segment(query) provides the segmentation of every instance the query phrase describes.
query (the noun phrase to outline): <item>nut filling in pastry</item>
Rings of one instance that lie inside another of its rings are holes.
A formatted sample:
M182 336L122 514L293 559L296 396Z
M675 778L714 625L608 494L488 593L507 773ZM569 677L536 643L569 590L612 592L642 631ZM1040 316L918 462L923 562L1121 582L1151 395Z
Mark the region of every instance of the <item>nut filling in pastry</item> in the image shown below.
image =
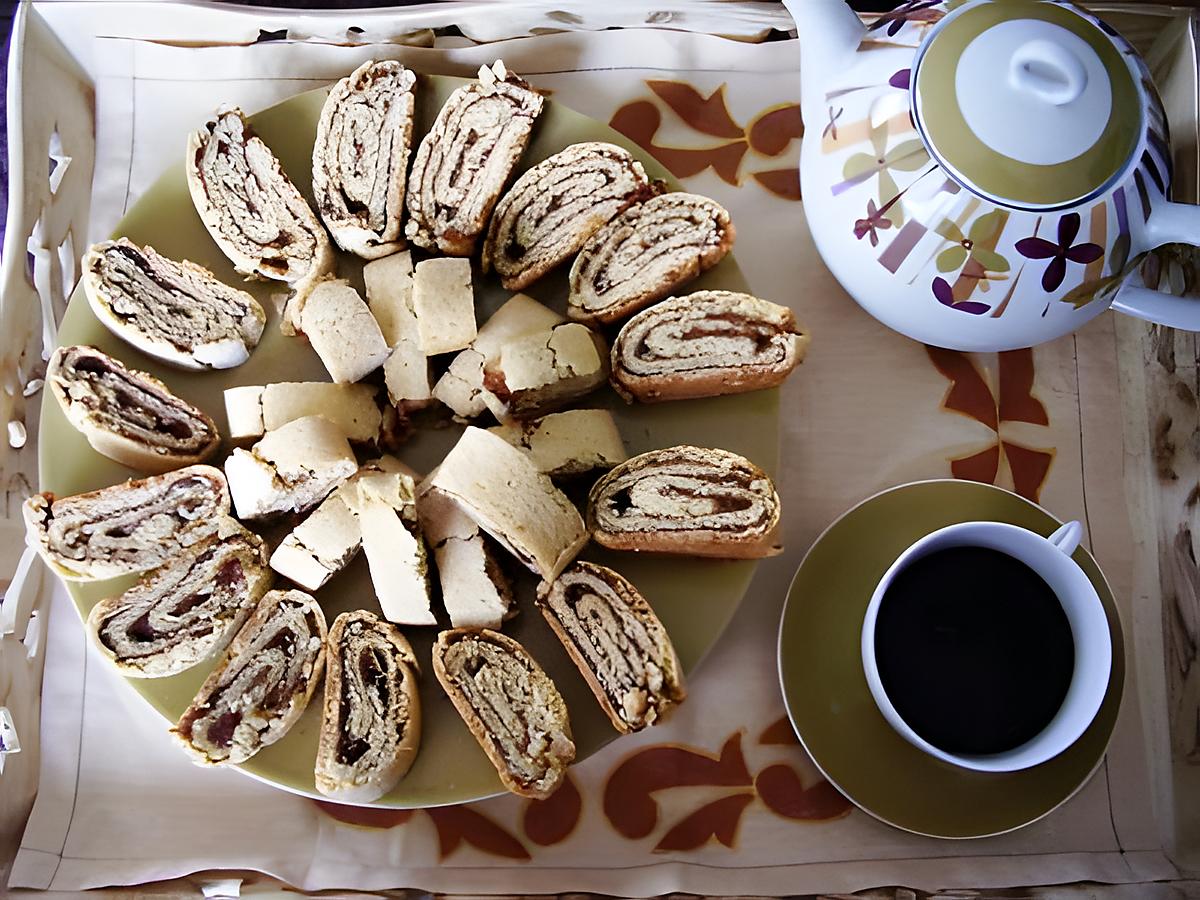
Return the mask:
M415 75L396 61L386 60L377 62L368 61L332 86L318 123L313 156L313 186L317 209L339 247L371 260L401 250L401 220L413 120Z
M613 386L625 398L651 402L739 393L779 385L802 360L810 337L799 330L790 309L744 294L722 291L705 291L666 300L636 315L624 325L613 347Z
M658 723L668 710L685 698L682 670L666 631L648 603L630 583L612 569L578 560L550 585L542 584L537 601L542 613L575 662L615 727L625 734Z
M228 519L223 533L196 547L152 573L122 595L99 602L88 617L88 625L102 651L129 677L164 677L184 671L226 647L270 585L273 576L267 566L266 549L261 539Z
M296 329L304 299L319 277L332 271L335 264L333 251L325 230L302 195L284 173L272 151L253 132L238 108L223 111L190 136L186 161L189 187L195 206L213 239L241 274L289 283L295 290L284 311L284 329Z
M145 571L159 566L176 556L181 549L197 544L216 533L229 512L230 502L224 476L216 469L201 465L58 500L52 493L37 494L25 501L24 516L31 540L50 566L62 577L70 579L100 579Z
M230 646L228 652L203 685L173 731L201 765L239 764L284 736L306 707L324 671L326 628L324 615L315 599L301 591L269 591Z
M73 346L56 349L48 366L46 379L69 421L84 434L95 450L119 462L148 471L159 472L202 461L216 452L220 440L215 424L207 414L173 394L165 384L144 373L129 370L119 361L90 346Z
M490 224L482 259L485 272L494 268L507 290L519 292L578 251L592 234L632 204L649 198L653 190L641 164L622 148L603 142L588 142L571 145L525 172L499 202Z
M641 550L727 558L759 558L779 552L773 541L780 515L780 501L769 476L747 460L729 451L680 446L647 452L616 467L593 486L588 503L588 524L598 544L614 549Z
M593 235L576 258L571 268L568 316L579 321L608 324L625 317L666 296L715 265L729 252L736 234L727 211L710 198L674 191L632 206Z
M554 791L576 753L571 737L566 706L552 680L517 642L497 632L457 629L441 633L434 651L434 672L498 771L508 789L523 796L545 797Z
M261 306L250 294L219 282L210 271L187 261L177 262L163 257L150 246L140 247L125 238L93 245L82 261L84 287L93 310L102 323L119 337L146 353L171 364L193 369L234 367L244 362L258 343L267 318Z
M407 194L408 220L405 227L407 237L421 248L453 256L470 256L511 173L526 148L534 122L543 109L543 98L498 61L492 68L482 67L479 80L456 90L446 102L416 151Z
M384 795L406 774L416 756L420 741L421 725L416 660L410 645L398 630L368 611L361 610L340 615L330 629L324 715L316 764L316 786L322 794L340 799L366 802Z

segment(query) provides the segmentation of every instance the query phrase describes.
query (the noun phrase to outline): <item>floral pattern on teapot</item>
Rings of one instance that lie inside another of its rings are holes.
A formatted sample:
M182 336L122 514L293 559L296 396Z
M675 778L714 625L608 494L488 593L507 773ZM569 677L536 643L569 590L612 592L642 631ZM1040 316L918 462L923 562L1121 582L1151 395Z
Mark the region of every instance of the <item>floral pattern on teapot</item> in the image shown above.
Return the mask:
M836 87L824 94L828 110L819 150L838 164L842 178L829 188L857 244L857 253L911 288L925 287L918 295L969 316L1003 317L1020 286L1023 298L1031 280L1044 304L1066 303L1078 309L1111 296L1141 259L1130 259L1130 249L1150 218L1152 205L1163 202L1172 174L1165 114L1144 64L1129 44L1101 20L1077 10L1108 35L1139 72L1148 103L1140 159L1133 172L1095 200L1059 211L1038 211L1000 206L962 187L930 154L914 121L911 67L893 69L879 83ZM860 51L893 52L911 66L912 55L933 25L968 0L910 0L871 23Z

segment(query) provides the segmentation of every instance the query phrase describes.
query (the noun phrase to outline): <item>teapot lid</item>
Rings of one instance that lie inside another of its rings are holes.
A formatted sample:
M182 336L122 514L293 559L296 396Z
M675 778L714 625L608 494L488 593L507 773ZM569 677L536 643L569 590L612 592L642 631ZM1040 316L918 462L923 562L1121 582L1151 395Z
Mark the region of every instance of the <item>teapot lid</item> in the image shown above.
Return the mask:
M917 54L911 84L914 119L933 158L968 189L1004 206L1045 210L1080 203L1106 190L1122 175L1138 147L1143 127L1145 97L1137 74L1120 49L1093 18L1071 6L1039 0L970 3L949 13L934 27Z

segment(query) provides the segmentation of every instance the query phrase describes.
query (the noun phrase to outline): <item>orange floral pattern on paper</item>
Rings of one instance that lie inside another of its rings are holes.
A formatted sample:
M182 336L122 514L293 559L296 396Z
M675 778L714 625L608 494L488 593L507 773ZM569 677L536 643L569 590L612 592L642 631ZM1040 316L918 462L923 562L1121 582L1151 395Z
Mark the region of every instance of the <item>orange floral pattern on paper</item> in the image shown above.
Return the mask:
M647 748L636 753L618 765L609 777L604 794L604 812L615 829L628 839L644 838L652 832L658 823L659 809L653 794L660 790L689 786L751 786L752 778L744 760L740 732L730 737L715 758L701 751L670 745Z
M580 820L582 811L582 797L572 777L569 773L559 788L547 799L529 801L523 814L522 825L524 832L534 843L544 846L549 846L566 840L574 830Z
M703 806L691 813L670 829L654 848L656 852L687 851L699 848L714 838L727 848L733 848L743 812L754 799L753 792L726 796Z
M706 98L690 84L676 81L647 80L646 85L667 108L690 128L700 134L721 141L698 147L677 147L659 143L655 139L663 123L663 112L654 100L644 99L632 101L619 108L611 118L610 125L646 149L679 179L689 178L711 168L726 183L739 187L747 175L773 194L789 200L801 200L798 168L795 162L787 166L744 169L747 156L774 159L782 157L793 143L803 137L804 129L799 103L781 104L764 109L745 126L738 123L728 111L724 83Z
M314 804L323 812L340 822L366 828L379 829L387 829L403 825L412 819L416 811L408 809L396 809L350 806L322 800L313 800Z
M604 812L612 826L628 840L647 838L659 825L659 806L654 796L657 792L684 787L736 788L702 804L669 827L654 848L655 852L696 850L714 839L725 847L735 848L737 832L745 811L756 798L761 799L765 807L777 815L795 821L822 821L842 817L852 808L849 802L823 779L805 788L797 769L785 763L773 763L754 776L747 767L742 749L742 732L729 736L717 757L695 749L677 746L661 746L642 749L621 762L609 777L604 794ZM758 742L768 745L798 745L785 716L764 730Z
M435 824L439 843L439 858L445 861L464 841L474 847L489 854L515 860L529 861L530 854L523 844L503 827L490 818L466 805L431 808L425 811Z
M960 352L931 347L925 347L934 366L951 384L941 404L944 410L964 415L990 428L996 434L991 444L974 452L949 460L952 475L956 478L995 484L1000 474L1002 461L1007 461L1015 492L1037 503L1050 470L1055 454L1055 449L1030 447L1005 435L1004 423L1025 423L1037 426L1049 426L1049 417L1044 405L1034 396L1035 364L1031 348L997 353L997 387L995 392L970 356Z

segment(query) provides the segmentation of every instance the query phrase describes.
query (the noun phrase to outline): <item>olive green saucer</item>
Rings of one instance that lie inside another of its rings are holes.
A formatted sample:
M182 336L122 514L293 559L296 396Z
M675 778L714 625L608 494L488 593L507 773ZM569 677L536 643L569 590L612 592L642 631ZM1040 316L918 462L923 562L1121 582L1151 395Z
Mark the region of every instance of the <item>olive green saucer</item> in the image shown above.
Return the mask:
M1044 817L1076 793L1101 763L1116 721L1123 690L1125 659L1120 619L1110 587L1092 557L1081 547L1073 557L1092 581L1107 611L1113 643L1113 663L1107 695L1095 720L1081 738L1064 753L1041 765L1015 773L981 773L955 767L924 754L893 730L876 707L863 674L860 649L861 623L877 582L897 556L920 537L941 527L965 521L997 521L1018 525L1047 536L1063 524L1039 506L1005 490L973 482L946 480L903 485L869 498L840 517L816 541L801 564L790 587L781 622L778 651L781 684L790 719L804 747L827 778L862 810L895 827L935 838L978 838L1014 830Z

